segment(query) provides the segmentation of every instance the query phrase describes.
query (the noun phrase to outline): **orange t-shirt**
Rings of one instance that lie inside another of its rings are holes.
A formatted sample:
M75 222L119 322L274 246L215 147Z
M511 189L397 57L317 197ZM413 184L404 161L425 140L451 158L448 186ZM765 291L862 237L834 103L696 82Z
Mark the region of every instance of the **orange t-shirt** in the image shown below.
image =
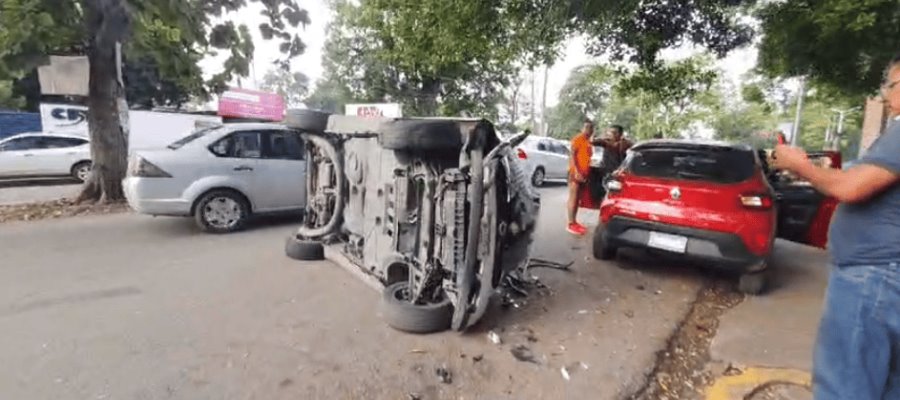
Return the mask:
M569 171L570 175L575 172L572 168L573 164L580 174L585 177L590 173L590 164L593 153L593 147L590 141L590 137L583 134L584 133L579 133L571 140L571 155L573 162L570 166Z

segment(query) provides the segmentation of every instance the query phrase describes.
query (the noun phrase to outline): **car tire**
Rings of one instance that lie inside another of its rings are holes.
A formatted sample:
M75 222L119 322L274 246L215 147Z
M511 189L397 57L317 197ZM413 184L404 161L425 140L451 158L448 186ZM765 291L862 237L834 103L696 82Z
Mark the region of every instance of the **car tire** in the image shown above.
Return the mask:
M194 217L197 224L203 231L218 234L229 233L241 230L245 225L250 216L250 207L248 202L242 194L231 190L213 190L200 197L194 210ZM213 207L219 208L219 210L214 209ZM231 216L225 213L232 213Z
M397 330L412 333L430 333L444 331L450 328L453 311L453 306L448 298L444 298L440 303L418 305L405 300L408 290L409 282L404 281L395 283L385 287L383 294L382 305L383 316L388 325Z
M544 185L546 176L543 167L537 167L533 173L531 180L533 187L540 187Z
M751 295L760 295L765 291L768 280L768 271L766 270L761 271L745 273L740 276L738 283L738 291L744 294Z
M450 151L457 152L462 148L463 140L459 125L453 121L431 120L391 120L383 123L380 128L379 142L383 148L392 150L409 151Z
M286 111L284 122L285 125L290 128L308 132L324 132L327 128L328 121L330 114L319 111L304 109L294 109Z
M285 246L285 254L290 258L303 261L318 261L324 259L324 246L321 242L301 239L294 235L292 235L287 238Z
M89 179L92 167L92 163L89 161L82 161L75 164L71 169L71 173L72 177L80 182L85 182Z
M609 245L605 238L605 230L603 225L598 225L595 229L592 240L592 249L594 257L599 260L611 260L615 258L617 254L617 248Z

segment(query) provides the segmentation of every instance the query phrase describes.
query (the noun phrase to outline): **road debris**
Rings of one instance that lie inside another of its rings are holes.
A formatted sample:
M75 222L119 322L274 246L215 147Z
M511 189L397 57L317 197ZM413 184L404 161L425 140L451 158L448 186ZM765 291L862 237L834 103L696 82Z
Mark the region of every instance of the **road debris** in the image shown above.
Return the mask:
M408 352L411 354L423 354L427 353L427 350L421 349L413 349Z
M661 295L662 293L662 291L660 290L656 290L654 293L657 295Z
M526 268L548 268L561 270L566 271L570 271L570 267L574 264L574 260L567 263L562 263L546 260L535 258L529 260Z
M534 354L531 349L526 346L522 345L517 345L510 350L511 354L518 360L524 362L528 362L536 364L540 364L537 360Z
M583 309L576 312L580 315L584 315L588 313L588 311Z
M473 356L472 359L473 363L476 363L482 361L484 356L482 355L484 354L478 354L480 355Z
M582 362L576 362L570 364L566 366L561 367L560 372L564 379L568 381L572 379L571 378L577 371L582 370L586 370L590 367L586 363Z
M634 316L634 312L631 310L626 310L625 312L624 310L624 315L628 318L633 318Z
M739 368L735 367L734 365L729 363L729 364L723 373L724 376L734 376L743 374L743 371Z
M444 366L436 368L435 372L441 382L445 384L452 384L452 373Z
M645 290L645 286L643 285L638 285L637 284L636 289L640 291L644 291Z
M410 400L420 400L422 399L421 395L420 395L416 393L409 393L407 399Z
M500 336L495 332L492 330L493 331L489 331L487 336L488 338L493 344L498 345L502 344L502 340Z

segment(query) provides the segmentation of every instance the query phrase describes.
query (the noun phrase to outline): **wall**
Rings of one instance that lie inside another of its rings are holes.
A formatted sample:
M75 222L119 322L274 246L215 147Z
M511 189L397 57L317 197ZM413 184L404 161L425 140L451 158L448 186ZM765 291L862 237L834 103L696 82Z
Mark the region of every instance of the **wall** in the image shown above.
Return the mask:
M0 140L16 134L28 132L38 132L42 130L40 114L34 113L10 112L0 111Z

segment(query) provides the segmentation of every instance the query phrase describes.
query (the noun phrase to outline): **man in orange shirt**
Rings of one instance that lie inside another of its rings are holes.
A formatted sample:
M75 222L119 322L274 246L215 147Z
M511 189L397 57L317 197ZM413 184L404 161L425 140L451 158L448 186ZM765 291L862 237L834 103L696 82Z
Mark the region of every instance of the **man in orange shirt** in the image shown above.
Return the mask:
M567 231L575 235L583 235L587 232L587 228L577 222L577 213L579 202L579 197L581 189L586 186L587 179L590 172L590 164L593 153L593 147L591 142L594 130L592 121L585 119L582 131L577 134L571 141L571 153L569 165L569 180L568 185L569 189L568 210L568 220Z

